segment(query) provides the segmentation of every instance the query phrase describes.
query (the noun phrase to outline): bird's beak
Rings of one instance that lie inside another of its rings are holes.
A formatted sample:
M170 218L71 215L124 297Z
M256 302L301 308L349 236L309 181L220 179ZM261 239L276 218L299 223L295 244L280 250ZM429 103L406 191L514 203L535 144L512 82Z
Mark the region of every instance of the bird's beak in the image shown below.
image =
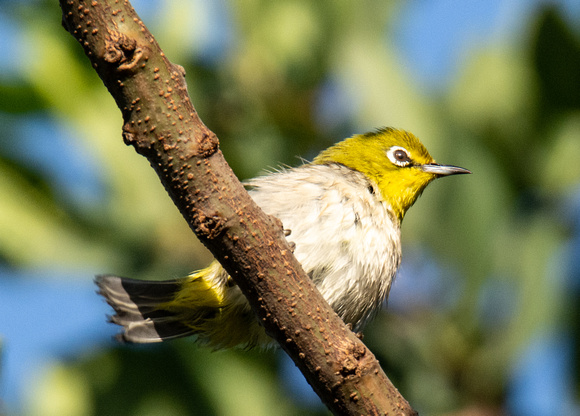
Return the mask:
M471 174L472 172L466 169L460 167L449 165L429 164L425 164L420 166L421 170L425 172L434 174L440 176L446 176L460 174Z

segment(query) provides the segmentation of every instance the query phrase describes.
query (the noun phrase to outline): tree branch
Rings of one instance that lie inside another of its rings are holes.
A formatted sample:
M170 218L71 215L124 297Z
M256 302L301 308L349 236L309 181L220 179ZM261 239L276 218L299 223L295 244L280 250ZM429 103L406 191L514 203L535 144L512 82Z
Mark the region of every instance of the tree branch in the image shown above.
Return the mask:
M335 414L393 414L410 415L415 413L387 378L374 356L333 311L301 269L285 239L280 221L263 213L255 204L228 166L219 148L218 139L200 120L188 96L183 68L168 61L153 37L139 18L128 1L116 0L101 1L60 0L63 16L63 25L82 45L93 66L114 98L124 117L123 136L125 143L147 158L158 174L162 183L191 228L238 284L267 331L292 358L319 396Z

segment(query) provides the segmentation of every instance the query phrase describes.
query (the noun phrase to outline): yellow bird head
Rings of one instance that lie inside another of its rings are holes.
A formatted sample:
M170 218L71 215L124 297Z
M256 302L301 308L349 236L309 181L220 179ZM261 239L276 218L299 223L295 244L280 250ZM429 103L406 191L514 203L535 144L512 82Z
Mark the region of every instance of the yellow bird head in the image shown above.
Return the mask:
M396 217L401 221L407 211L421 194L427 185L436 178L458 174L470 174L469 170L455 166L437 164L417 137L406 131L390 128L384 128L376 131L360 135L356 135L334 145L320 153L314 160L313 164L321 164L338 163L364 174L370 181L376 185L383 199L387 201Z

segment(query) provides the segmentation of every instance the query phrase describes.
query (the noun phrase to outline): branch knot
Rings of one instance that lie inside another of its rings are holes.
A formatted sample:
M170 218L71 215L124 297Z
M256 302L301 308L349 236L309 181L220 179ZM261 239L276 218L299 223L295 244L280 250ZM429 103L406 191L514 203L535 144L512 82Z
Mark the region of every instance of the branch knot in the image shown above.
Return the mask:
M105 45L105 52L103 58L107 63L118 65L117 66L118 71L125 71L134 69L143 56L143 49L138 47L136 40L123 34L113 33L110 39L107 39Z
M202 234L209 239L214 239L218 237L225 229L227 221L228 220L221 215L222 214L216 213L207 214L198 209L194 209L194 219L196 227L196 233Z
M198 145L197 152L196 150L197 155L203 158L207 158L214 154L218 149L219 142L215 134L210 131L209 133L205 132L203 133L201 138L197 141Z

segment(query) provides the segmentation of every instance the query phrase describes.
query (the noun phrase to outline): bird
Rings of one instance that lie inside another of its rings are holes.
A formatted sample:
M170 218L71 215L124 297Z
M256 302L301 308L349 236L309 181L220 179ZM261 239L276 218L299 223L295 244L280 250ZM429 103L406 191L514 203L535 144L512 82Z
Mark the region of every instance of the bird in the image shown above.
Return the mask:
M401 224L407 211L432 181L436 178L472 172L461 167L437 164L416 136L407 131L390 127L385 127L366 133L352 136L324 150L310 162L292 168L284 167L245 182L252 198L265 212L278 218L288 232L287 239L303 269L332 308L353 331L360 332L381 308L387 298L393 281L401 262ZM136 280L112 275L98 275L95 280L99 291L116 313L108 319L122 328L116 339L130 343L154 343L193 335L197 342L215 349L239 347L270 346L274 342L265 332L240 289L215 259L209 266L184 278L161 281Z

